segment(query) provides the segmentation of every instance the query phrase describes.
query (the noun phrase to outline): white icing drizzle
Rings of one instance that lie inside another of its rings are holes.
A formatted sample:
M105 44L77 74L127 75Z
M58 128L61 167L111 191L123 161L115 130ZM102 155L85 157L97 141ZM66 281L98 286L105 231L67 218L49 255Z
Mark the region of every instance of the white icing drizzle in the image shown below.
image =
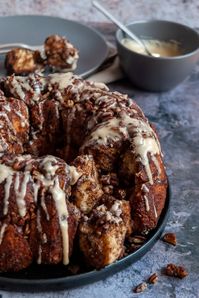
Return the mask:
M5 216L6 215L8 211L8 206L9 202L8 201L10 193L10 188L11 186L14 173L15 173L15 179L14 188L16 197L16 201L19 211L20 216L25 216L26 212L26 204L24 199L26 194L27 184L28 183L30 178L30 173L25 171L24 175L23 180L20 188L20 179L19 174L18 172L14 172L11 168L5 165L1 164L0 165L0 183L2 183L5 179L6 181L4 188L5 189L4 200L4 208L3 212Z
M5 136L4 138L2 134L1 136L0 143L0 150L1 152L5 152L8 148L9 146L6 139L5 140Z
M150 184L153 184L153 179L152 174L149 163L148 154L149 152L155 161L155 155L161 153L160 145L154 132L147 121L146 120L144 121L140 119L135 119L131 118L127 115L125 115L124 123L131 126L132 125L137 128L136 129L136 135L133 139L132 141L134 146L135 153L137 157L137 161L138 159L145 167L146 172L149 179Z
M6 166L2 164L0 164L0 182L1 184L4 180L5 181L4 190L5 191L4 198L4 203L3 214L6 215L8 211L8 207L9 203L8 199L10 194L10 188L12 183L12 179L14 172L11 168Z
M11 109L9 105L10 104L6 104L5 106L4 104L4 109L9 112L11 111Z
M12 94L15 97L20 99L24 101L26 98L27 91L31 94L31 101L32 103L36 102L40 99L41 91L44 87L46 79L40 75L35 74L31 74L31 75L27 77L17 76L8 77L8 81L7 79L5 83L9 85L9 90Z
M146 173L149 179L149 183L152 184L153 184L153 179L152 174L149 163L148 157L148 153L152 154L151 155L160 153L159 152L159 149L154 139L150 138L142 138L139 134L138 136L134 138L133 142L135 146L135 154L138 156L137 159L139 161L145 166Z
M4 223L1 228L0 233L0 246L3 240L4 235L7 225L8 224Z
M38 208L37 213L37 228L39 233L41 234L42 232L41 219L40 221L41 218L40 211Z
M66 195L64 191L60 188L59 181L58 177L56 177L54 181L54 186L50 188L55 204L59 221L62 236L63 256L63 264L66 265L69 263L69 246L68 227L68 210L66 202Z
M46 233L43 233L42 237L43 243L47 243L48 242Z
M67 121L66 130L66 147L65 152L66 156L68 156L71 142L71 131L73 118L75 114L76 107L74 106L71 110L69 115L67 117L66 123Z
M40 244L38 248L38 253L37 264L41 264L42 258L42 248Z
M146 209L147 213L150 209L150 208L147 196L145 194L144 197Z
M144 166L150 184L153 184L153 180L152 173L150 167L149 158L148 154L150 154L153 159L154 163L160 173L160 168L158 162L156 158L156 154L161 154L160 144L153 130L150 126L147 120L141 119L132 118L124 112L121 118L113 118L97 126L95 130L91 133L88 139L83 146L83 148L92 144L95 143L103 145L107 145L108 141L117 141L123 138L127 138L131 140L133 146L133 150L137 161L141 162Z
M113 205L111 206L110 211L110 212L118 217L122 214L121 203L120 201L115 201Z
M14 173L14 171L9 167L3 164L0 164L0 183L2 183L6 178L7 180L8 176L13 175Z
M69 174L71 178L70 183L72 185L76 184L78 180L82 175L82 173L78 172L76 167L72 166L67 167L69 168Z
M53 185L53 181L54 181L53 179L45 178L41 173L37 173L35 176L36 179L40 181L41 185L45 187L45 188L49 187Z
M38 183L33 183L34 198L34 202L37 203L39 188L40 188L40 184Z
M16 77L13 77L11 86L10 86L12 93L16 94L17 95L23 100L25 98L25 94L22 88L22 84L21 83L23 82L20 82L20 85L19 83L16 79Z
M27 155L17 156L16 158L18 162L29 161L31 161L31 155L29 154L25 154Z
M146 193L150 192L149 191L149 188L145 185L147 184L142 184L141 189Z
M88 145L94 141L95 141L99 144L106 145L108 141L108 140L115 141L120 140L122 136L127 136L127 132L126 128L121 127L120 128L119 123L121 120L116 118L112 118L112 119L105 122L97 126L95 130L91 134L89 138L90 138L90 141L86 142L86 145Z
M59 103L57 102L55 102L55 108L56 118L59 119L60 118L59 109Z
M56 171L59 167L59 165L52 165L53 163L57 163L56 157L55 159L53 156L47 155L49 156L47 156L42 160L41 165L45 171L47 175L47 178L50 178L55 175Z
M60 90L61 89L65 89L69 84L71 80L73 75L69 72L70 73L57 73L49 75L50 83L53 84L58 84Z
M27 187L27 185L30 179L30 172L24 172L24 176L23 180L20 187L20 183L19 174L17 171L15 179L15 185L14 185L16 197L16 201L19 211L20 216L23 217L26 215L26 203L24 198L25 198ZM21 190L18 189L20 188Z
M38 123L38 127L41 131L43 127L43 120L42 122L43 118L42 103L38 103L37 105L39 116L40 122Z
M153 196L153 206L154 212L156 219L158 217L156 208L154 198Z
M38 138L39 130L35 131L34 132L33 130L32 135L33 140L37 140Z
M41 197L41 205L46 215L47 220L50 220L50 217L48 212L47 207L45 203L45 199L43 195Z
M17 77L17 79L16 81L16 77L13 77L12 79L11 90L14 94L17 94L23 101L25 98L25 92L23 90L24 84L25 82L25 86L29 88L29 86L22 77Z
M40 210L37 210L37 229L39 233L40 237L41 240L42 230L41 221ZM42 249L41 244L39 244L38 251L38 256L37 263L40 264L41 264L42 258Z
M93 86L100 89L109 90L108 88L104 83L100 82L92 82Z
M10 190L13 178L13 175L9 175L6 180L6 182L4 186L4 192L5 190L4 199L4 203L3 214L6 215L7 215L8 211L9 201L10 194Z
M151 157L155 165L157 170L158 170L158 174L160 175L161 174L161 170L160 165L157 159L153 154Z

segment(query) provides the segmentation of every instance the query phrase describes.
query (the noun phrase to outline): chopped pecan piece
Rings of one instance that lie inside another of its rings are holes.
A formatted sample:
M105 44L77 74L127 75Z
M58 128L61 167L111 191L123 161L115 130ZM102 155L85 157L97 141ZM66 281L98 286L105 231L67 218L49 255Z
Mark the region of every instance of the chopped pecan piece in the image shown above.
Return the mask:
M135 293L139 293L144 292L147 288L147 284L144 282L140 284L133 289L134 294Z
M130 243L137 244L142 244L146 241L146 237L139 235L134 236L129 237L129 239L128 239Z
M125 252L126 254L127 255L135 251L141 247L141 245L135 244L131 243L133 244L127 245L126 246Z
M168 264L166 268L165 269L165 274L169 276L177 277L181 279L187 276L188 274L188 273L184 267L175 265L176 264Z
M157 283L158 279L158 277L157 273L153 273L148 279L148 283L153 284Z
M163 241L175 246L176 246L177 242L176 235L173 233L166 233L163 237L162 239Z

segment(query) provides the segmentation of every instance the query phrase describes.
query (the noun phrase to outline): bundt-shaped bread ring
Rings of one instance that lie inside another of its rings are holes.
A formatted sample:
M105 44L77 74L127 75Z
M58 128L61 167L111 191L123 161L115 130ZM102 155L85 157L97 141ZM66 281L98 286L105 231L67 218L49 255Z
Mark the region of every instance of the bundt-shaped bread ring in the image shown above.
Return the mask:
M123 256L124 248L124 242L125 238L131 231L130 213L131 213L129 202L124 200L115 200L113 197L106 196L102 199L101 204L92 210L89 217L85 217L83 222L80 225L80 233L79 235L80 247L85 256L87 263L92 266L96 268L101 268L112 263L117 259Z
M80 249L83 253L87 263L97 268L103 267L121 257L124 250L124 240L129 234L129 223L131 222L131 232L145 234L156 227L165 203L167 187L167 178L158 137L156 132L135 102L124 95L117 92L110 92L104 84L86 81L69 73L50 75L46 77L36 74L25 77L10 76L1 80L0 119L0 150L1 154L0 163L0 248L3 252L0 258L0 271L17 270L27 267L34 259L39 263L58 263L62 260L64 264L68 264L72 250L74 237L79 237ZM93 221L99 209L103 214L104 226L109 225L108 217L112 206L124 206L126 216L120 216L120 221L114 221L110 228L111 238L119 244L115 254L114 247L106 241L110 235L107 231L103 237L98 237L97 231L105 228ZM6 261L5 246L12 247L23 238L21 245L26 251L23 262L21 258L20 250L13 251L12 259L19 260L12 264ZM93 250L99 245L100 249L97 253L99 261L94 260ZM81 215L80 229L76 232ZM91 231L92 237L84 230ZM88 248L92 252L89 258ZM109 248L107 257L106 244Z

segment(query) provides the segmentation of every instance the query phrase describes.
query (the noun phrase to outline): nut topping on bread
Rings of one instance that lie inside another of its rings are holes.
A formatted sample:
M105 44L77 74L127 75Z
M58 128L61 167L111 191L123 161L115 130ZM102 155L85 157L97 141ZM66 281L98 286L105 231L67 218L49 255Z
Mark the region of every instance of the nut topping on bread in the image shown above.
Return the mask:
M119 92L112 92L103 84L86 81L70 73L65 74L53 74L46 77L38 74L31 74L27 78L13 75L1 79L0 109L0 195L2 199L0 203L0 271L19 271L35 261L42 264L70 264L71 254L80 254L88 267L102 268L141 246L145 241L147 233L156 227L165 203L167 191L167 179L158 137L156 132L135 102Z

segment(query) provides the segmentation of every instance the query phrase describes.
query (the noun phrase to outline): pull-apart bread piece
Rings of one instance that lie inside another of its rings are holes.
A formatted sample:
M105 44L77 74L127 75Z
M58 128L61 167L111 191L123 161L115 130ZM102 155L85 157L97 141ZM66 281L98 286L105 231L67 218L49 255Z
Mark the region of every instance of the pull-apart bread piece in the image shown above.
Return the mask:
M122 200L116 200L112 197L106 196L102 201L100 205L93 209L89 215L84 217L83 223L80 223L80 229L79 236L80 248L83 253L88 264L95 268L101 268L114 262L119 258L123 256L124 250L124 241L126 236L130 234L131 228L131 214L129 202Z
M71 190L71 183L74 179L71 175L70 168L61 160L52 156L48 156L41 158L36 158L30 155L4 155L1 160L0 167L0 194L1 198L0 205L0 220L1 224L0 243L0 271L17 271L27 267L34 259L37 263L56 264L62 262L65 264L69 264L69 258L72 252L73 241L80 216L79 210L71 203L68 200Z
M132 217L134 224L134 231L146 234L152 229L156 227L161 212L165 203L167 187L167 178L163 161L161 149L158 137L156 132L136 103L125 95L115 92L110 92L104 84L94 83L82 80L77 77L68 75L53 75L49 78L51 91L57 99L61 102L63 107L62 114L66 138L65 160L70 159L70 155L73 148L77 148L77 153L92 155L94 159L99 172L111 172L116 169L120 177L121 183L128 187L133 185L133 190L129 199L132 206ZM66 79L68 83L66 87L65 82Z
M32 73L36 71L44 71L48 67L55 71L62 71L66 72L75 70L77 66L77 62L79 57L77 49L64 37L57 35L52 35L47 37L45 41L44 40L43 50L33 50L22 48L15 48L10 51L6 54L5 65L8 74L25 75Z
M13 49L7 53L5 61L5 67L7 71L8 75L14 73L18 75L26 75L35 71L38 70L42 71L44 67L42 58L39 51L32 51L27 49L21 48L15 48Z
M27 141L28 143L29 126L30 128L29 122L28 111L27 107L23 101L15 99L11 97L7 98L4 95L2 91L0 91L0 152L20 153L24 153L24 146Z
M78 179L72 188L72 196L74 204L85 214L89 213L98 202L100 199L103 193L101 186L99 182L97 170L92 156L86 155L82 155L84 156L78 156L74 161L72 164L75 166L74 171L79 174L73 175L75 176L78 175ZM71 170L73 169L71 165Z
M46 58L46 64L54 69L54 70L71 71L75 70L77 66L77 62L79 57L78 52L78 50L64 37L62 37L58 35L51 35L45 40L44 47Z
M135 102L119 92L111 92L104 84L86 81L70 73L65 74L52 74L47 77L37 74L33 74L27 77L13 76L3 78L0 82L0 151L0 271L17 271L26 267L35 260L39 263L52 264L63 263L68 265L73 248L74 237L88 264L99 269L123 256L124 242L130 233L145 234L156 227L165 203L167 190L167 178L158 137L156 132Z

